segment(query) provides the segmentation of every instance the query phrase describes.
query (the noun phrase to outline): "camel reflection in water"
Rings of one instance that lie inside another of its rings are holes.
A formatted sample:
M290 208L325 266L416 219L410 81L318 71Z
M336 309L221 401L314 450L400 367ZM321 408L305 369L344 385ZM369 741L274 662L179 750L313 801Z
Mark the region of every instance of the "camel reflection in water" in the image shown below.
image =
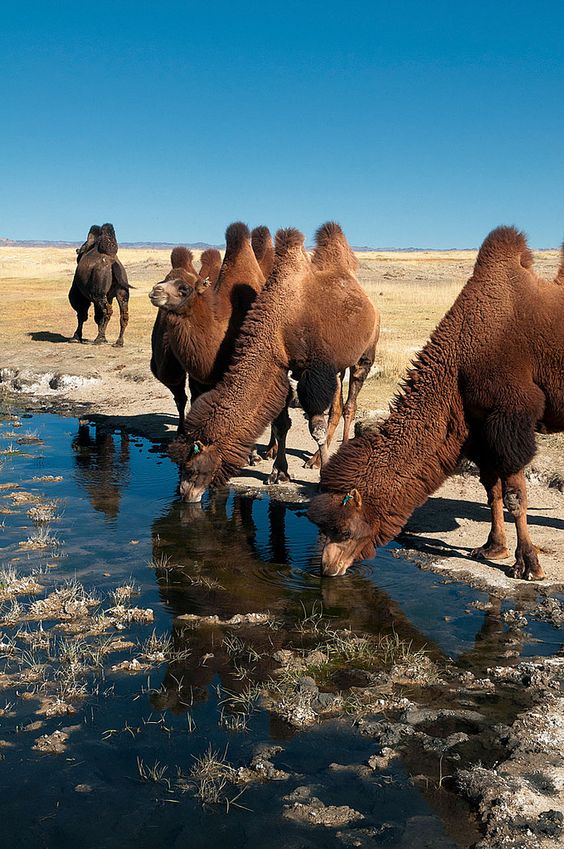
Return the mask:
M169 664L161 689L153 698L153 707L183 712L194 701L207 699L209 685L219 682L224 689L238 694L252 681L267 677L276 665L272 657L280 647L307 645L293 624L321 601L325 615L339 628L349 627L359 633L396 634L416 650L424 646L434 660L446 660L444 650L411 622L400 605L374 583L374 579L355 572L338 581L320 579L316 533L304 519L303 532L295 516L303 511L303 505L270 500L266 503L255 496L222 492L212 498L206 510L175 499L152 526L153 554L161 598L176 618L186 614L216 615L223 621L238 613L270 612L280 623L277 627L221 624L191 627L177 618L171 631L176 650L190 648L190 658ZM507 652L508 635L499 616L501 602L496 600L486 613L473 647L458 660L462 666L480 672ZM242 660L225 646L233 635L252 648L253 660ZM243 680L239 673L241 666L250 671ZM304 571L296 573L295 561L300 561Z
M119 513L121 496L130 479L130 443L128 433L123 430L116 434L106 425L91 425L87 422L80 421L77 435L72 442L75 461L75 476L86 492L93 509L104 514L107 519L115 519Z

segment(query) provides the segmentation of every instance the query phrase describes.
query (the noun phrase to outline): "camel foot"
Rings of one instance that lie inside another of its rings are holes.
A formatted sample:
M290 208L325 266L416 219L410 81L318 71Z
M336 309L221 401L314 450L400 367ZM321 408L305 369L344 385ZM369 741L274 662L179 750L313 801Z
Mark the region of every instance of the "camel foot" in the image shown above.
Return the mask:
M527 551L519 551L519 548L516 552L516 562L510 570L509 575L514 578L533 581L545 579L546 575L538 560L537 554L534 549Z
M107 344L108 340L104 337L96 337L93 342L94 345Z
M485 545L475 549L471 553L471 557L482 560L493 560L504 559L510 556L510 553L504 545L500 544L486 544Z
M82 339L84 338L78 337L76 334L69 338L69 343L76 343L85 344L86 340Z
M289 473L285 472L280 469L274 468L269 476L267 480L267 485L272 485L281 483L286 482L291 482L292 479Z
M253 466L257 465L262 462L262 457L255 448L249 455L247 461L249 466Z
M120 339L118 338L112 347L116 348L120 348L124 347L124 343L123 339Z
M320 456L320 452L318 450L314 455L304 462L303 467L304 468L312 469L316 469L320 468L321 462Z

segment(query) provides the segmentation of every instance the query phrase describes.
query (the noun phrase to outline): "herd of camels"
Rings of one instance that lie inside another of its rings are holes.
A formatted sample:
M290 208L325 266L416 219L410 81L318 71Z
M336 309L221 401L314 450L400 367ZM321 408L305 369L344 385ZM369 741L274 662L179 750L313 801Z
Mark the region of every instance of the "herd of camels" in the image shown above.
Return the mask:
M395 538L413 512L452 474L464 456L478 466L491 511L491 529L485 544L473 554L486 560L509 558L504 527L504 505L515 521L518 541L511 575L531 581L545 577L527 527L527 494L524 469L535 453L535 433L564 431L564 254L555 280L544 280L534 272L532 255L523 234L510 226L492 230L479 250L472 276L413 362L385 419L376 427L348 441L359 392L373 364L379 333L379 314L356 278L357 260L340 226L331 221L318 228L312 253L305 251L303 234L292 228L278 230L274 243L266 226L252 230L238 221L227 228L225 257L214 248L204 251L197 271L191 251L179 246L171 254L171 271L148 295L157 310L152 336L151 373L172 392L179 416L175 453L181 467L180 493L185 501L198 502L208 487L222 486L252 457L254 445L267 426L272 426L268 454L275 459L269 483L289 480L285 441L292 422L288 410L293 398L290 376L297 382L297 395L318 448L308 464L321 467L319 493L312 499L308 514L323 534L322 570L324 575L342 575L355 560L373 557L377 547ZM77 251L77 267L68 298L79 319L73 341L82 341L82 328L91 303L99 331L95 343L105 342L114 296L120 308L119 347L128 321L129 285L112 224L91 227L86 241ZM330 459L327 449L342 416L344 420L342 446ZM349 369L348 395L345 403L342 384ZM191 395L187 414L186 376Z

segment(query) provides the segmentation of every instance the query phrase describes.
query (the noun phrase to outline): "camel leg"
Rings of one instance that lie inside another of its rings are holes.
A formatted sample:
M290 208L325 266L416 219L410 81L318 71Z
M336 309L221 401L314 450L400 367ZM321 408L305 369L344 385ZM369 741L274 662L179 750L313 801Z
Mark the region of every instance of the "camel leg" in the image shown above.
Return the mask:
M350 375L348 397L344 408L343 415L344 422L343 427L343 435L342 444L348 442L351 425L355 418L357 406L357 397L367 377L374 362L375 356L375 346L371 346L361 357L357 363L350 368Z
M125 329L127 326L129 318L128 311L129 289L118 289L116 293L116 299L118 303L120 314L120 328L119 335L113 347L123 347L124 342L123 338Z
M70 304L77 314L77 328L69 341L83 343L83 326L88 318L88 314L90 302L73 283L68 295Z
M513 577L529 580L539 580L545 577L544 571L539 563L537 553L529 534L527 523L527 493L524 472L520 471L509 475L502 480L503 490L503 499L506 507L513 517L515 522L517 533L517 546L515 554L516 560L512 570Z
M337 373L337 388L330 408L327 428L326 445L328 448L339 422L342 413L343 405L343 401L342 382L345 372ZM319 468L321 464L321 454L319 448L304 464L304 468Z
M169 388L173 394L174 399L178 412L179 419L177 431L177 435L181 435L184 434L185 411L187 402L187 396L184 384L178 384L173 386L169 386Z
M480 481L486 490L488 502L491 512L491 529L485 544L471 552L471 556L481 559L503 559L509 556L509 552L507 548L503 510L503 498L502 483L496 472L489 469L480 469Z
M327 445L328 417L328 410L326 413L313 415L309 417L308 423L311 436L317 443L321 469L328 462L329 456Z
M276 456L274 462L272 471L268 479L268 484L274 484L291 480L288 470L288 465L286 455L286 442L287 434L292 424L288 409L288 404L291 398L288 397L287 402L284 408L272 422L272 430L278 445Z
M265 450L263 455L264 459L273 459L276 457L277 449L277 442L274 429L271 425L270 438L268 445Z
M101 344L107 342L105 332L113 311L111 304L105 296L104 297L94 302L95 316L95 320L98 326L98 334L93 344Z

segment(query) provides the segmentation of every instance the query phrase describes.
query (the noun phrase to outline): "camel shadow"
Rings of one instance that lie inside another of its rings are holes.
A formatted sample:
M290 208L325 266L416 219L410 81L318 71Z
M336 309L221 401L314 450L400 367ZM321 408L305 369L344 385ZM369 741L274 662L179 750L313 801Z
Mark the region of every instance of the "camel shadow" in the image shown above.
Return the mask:
M424 531L440 532L456 530L460 526L458 520L465 519L489 524L491 520L491 514L487 505L469 501L439 497L431 498L415 511L406 526L405 532L417 534ZM528 506L528 525L546 527L564 531L564 519L534 514L542 513L545 508L541 506ZM504 517L507 524L512 526L513 520L508 512L504 510Z
M57 343L70 343L70 337L48 331L32 331L27 334L33 341Z
M132 434L144 437L155 443L159 450L176 438L177 416L158 413L146 413L148 414L125 415L91 414L87 416L88 420L100 427L108 429L122 429Z

